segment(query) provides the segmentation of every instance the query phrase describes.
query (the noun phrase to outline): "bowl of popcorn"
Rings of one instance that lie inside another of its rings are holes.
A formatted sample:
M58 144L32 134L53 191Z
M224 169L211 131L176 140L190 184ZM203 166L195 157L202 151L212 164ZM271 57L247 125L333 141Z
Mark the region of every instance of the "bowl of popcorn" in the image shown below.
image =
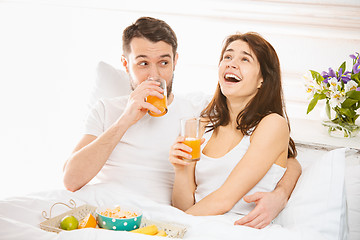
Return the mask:
M111 206L109 207L101 207L97 208L96 212L97 216L97 222L99 227L110 230L123 231L130 231L139 228L141 223L142 217L142 213L140 210L133 207L121 206Z

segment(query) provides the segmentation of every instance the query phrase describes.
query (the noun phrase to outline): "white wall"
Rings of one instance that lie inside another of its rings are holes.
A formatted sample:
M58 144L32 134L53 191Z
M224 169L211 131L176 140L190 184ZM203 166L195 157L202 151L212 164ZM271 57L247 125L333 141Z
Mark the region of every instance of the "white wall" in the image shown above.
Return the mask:
M317 1L304 0L252 1L219 0L215 1L129 1L101 0L85 1L79 0L69 1L54 0L44 1L31 0L27 1L0 1L0 108L2 112L0 119L0 179L1 185L0 198L56 188L62 188L62 165L81 136L82 121L87 111L86 105L95 75L95 68L98 61L102 60L120 68L121 44L122 30L141 16L151 16L163 19L170 24L178 35L180 57L176 71L174 88L178 93L198 89L211 94L216 86L217 76L217 64L222 42L225 36L236 32L255 31L261 33L277 50L282 65L285 94L290 117L319 118L318 110L308 116L305 115L307 101L301 77L308 69L322 71L330 67L336 68L354 52L360 52L360 1L354 0L344 2L339 0Z

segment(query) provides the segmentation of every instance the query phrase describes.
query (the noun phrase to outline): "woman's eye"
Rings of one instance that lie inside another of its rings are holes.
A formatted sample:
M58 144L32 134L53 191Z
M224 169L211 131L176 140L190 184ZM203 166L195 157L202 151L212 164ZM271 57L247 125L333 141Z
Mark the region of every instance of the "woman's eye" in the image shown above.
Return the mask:
M222 58L225 59L231 59L231 56L230 55L226 55Z
M243 58L242 61L249 62L249 59L247 58Z

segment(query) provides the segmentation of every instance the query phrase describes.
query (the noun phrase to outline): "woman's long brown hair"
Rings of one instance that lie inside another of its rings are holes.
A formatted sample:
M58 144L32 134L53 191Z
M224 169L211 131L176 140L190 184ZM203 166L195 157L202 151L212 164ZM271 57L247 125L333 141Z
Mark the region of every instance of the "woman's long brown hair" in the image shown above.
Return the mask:
M227 37L223 46L219 63L223 60L223 55L229 44L236 40L240 40L248 43L250 47L255 54L259 62L261 74L263 78L263 82L261 87L257 93L237 116L237 129L241 131L243 135L249 135L251 129L255 128L264 117L272 113L276 113L282 116L287 120L289 129L290 131L290 126L288 117L286 113L282 90L280 64L275 50L270 43L269 43L257 33L250 32L243 34L235 34ZM229 124L230 120L230 116L226 98L222 93L219 84L211 101L206 108L202 111L201 116L210 120L210 123L208 131L215 130L220 126L225 126ZM297 153L294 140L290 137L288 151L288 157L296 157Z

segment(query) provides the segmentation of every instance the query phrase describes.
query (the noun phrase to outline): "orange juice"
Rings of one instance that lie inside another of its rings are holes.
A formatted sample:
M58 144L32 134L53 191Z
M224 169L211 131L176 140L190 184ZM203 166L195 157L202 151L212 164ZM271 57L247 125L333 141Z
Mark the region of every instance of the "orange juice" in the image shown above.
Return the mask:
M201 139L197 138L185 138L184 144L192 148L192 152L190 152L191 156L192 156L191 159L193 161L198 161L200 158L200 151Z
M164 98L161 99L157 97L153 96L148 96L146 100L146 101L154 106L160 110L161 112L160 114L154 113L156 112L148 111L149 115L155 117L159 117L165 115L167 112L167 100L165 96L163 94Z

